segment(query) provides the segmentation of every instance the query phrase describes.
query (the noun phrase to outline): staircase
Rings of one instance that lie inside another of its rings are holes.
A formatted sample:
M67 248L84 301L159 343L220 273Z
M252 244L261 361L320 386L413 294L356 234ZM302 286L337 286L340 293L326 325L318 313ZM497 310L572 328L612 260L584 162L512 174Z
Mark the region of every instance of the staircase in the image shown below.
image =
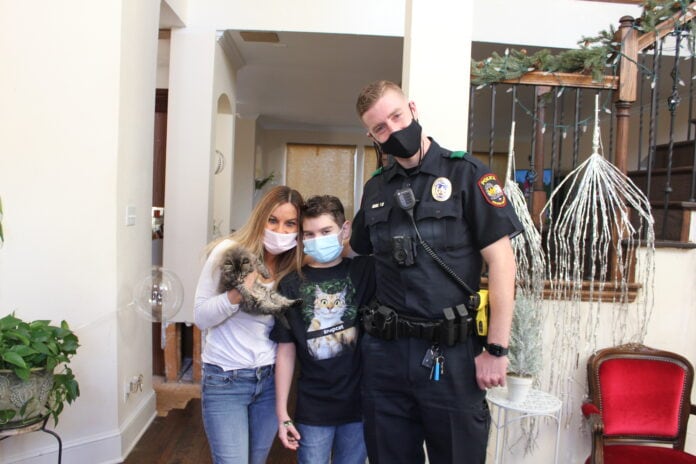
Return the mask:
M657 240L688 242L691 227L691 223L696 215L696 203L692 195L692 178L694 170L694 140L673 143L671 170L668 165L669 159L669 145L656 146L652 169L629 171L628 175L640 189L648 194L655 223L655 232ZM665 193L669 173L670 196Z

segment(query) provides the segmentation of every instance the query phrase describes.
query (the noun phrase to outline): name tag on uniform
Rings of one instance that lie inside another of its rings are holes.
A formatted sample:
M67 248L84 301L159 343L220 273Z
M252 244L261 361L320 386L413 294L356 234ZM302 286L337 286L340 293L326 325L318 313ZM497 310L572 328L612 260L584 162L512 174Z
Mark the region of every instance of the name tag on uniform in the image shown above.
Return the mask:
M379 203L374 203L371 205L371 209L374 209L379 208L384 206L384 202L377 202Z

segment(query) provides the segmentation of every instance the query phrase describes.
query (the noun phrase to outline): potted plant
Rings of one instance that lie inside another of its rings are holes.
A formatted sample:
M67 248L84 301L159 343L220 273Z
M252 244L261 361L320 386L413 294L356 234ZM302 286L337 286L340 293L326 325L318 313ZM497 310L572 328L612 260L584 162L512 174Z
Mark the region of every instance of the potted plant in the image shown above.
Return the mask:
M510 401L517 402L523 401L536 375L540 372L542 365L542 322L540 306L541 301L532 297L526 292L522 291L518 288L510 335L509 350L509 361L507 381L508 389L508 397Z
M70 404L79 396L79 386L68 364L79 346L78 339L64 320L59 326L50 325L50 321L40 320L25 322L12 313L0 319L0 429L22 427L39 421L51 415L56 423L66 401Z

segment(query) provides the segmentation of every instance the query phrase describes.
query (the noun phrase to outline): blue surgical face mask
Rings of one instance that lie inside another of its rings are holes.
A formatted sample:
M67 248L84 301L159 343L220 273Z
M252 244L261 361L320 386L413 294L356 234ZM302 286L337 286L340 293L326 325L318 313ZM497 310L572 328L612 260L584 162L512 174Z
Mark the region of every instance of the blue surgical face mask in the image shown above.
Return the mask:
M338 258L343 250L342 239L338 236L342 235L340 233L336 234L321 236L311 239L307 239L303 240L304 248L304 252L317 262L322 264L330 262Z

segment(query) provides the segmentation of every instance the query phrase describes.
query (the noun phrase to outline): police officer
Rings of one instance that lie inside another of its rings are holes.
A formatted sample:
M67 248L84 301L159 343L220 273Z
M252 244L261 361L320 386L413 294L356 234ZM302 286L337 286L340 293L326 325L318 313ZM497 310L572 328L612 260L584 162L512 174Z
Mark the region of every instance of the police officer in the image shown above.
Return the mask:
M377 81L365 87L360 93L356 107L367 134L382 152L392 155L395 162L377 172L365 186L360 209L355 218L350 243L355 253L375 255L379 310L371 314L377 322L363 339L363 402L365 433L370 464L423 463L425 442L430 463L484 463L490 418L485 398L486 388L504 385L507 365L507 347L514 303L515 260L510 241L522 228L495 175L483 164L463 152L451 152L423 134L415 103L407 99L398 85L388 81ZM484 260L487 266L490 297L490 314L487 340L472 335L467 326L470 322L459 312L455 339L443 340L441 326L445 320L445 308L463 308L471 295L456 279L461 279L474 291L478 290ZM438 258L453 272L443 270Z

